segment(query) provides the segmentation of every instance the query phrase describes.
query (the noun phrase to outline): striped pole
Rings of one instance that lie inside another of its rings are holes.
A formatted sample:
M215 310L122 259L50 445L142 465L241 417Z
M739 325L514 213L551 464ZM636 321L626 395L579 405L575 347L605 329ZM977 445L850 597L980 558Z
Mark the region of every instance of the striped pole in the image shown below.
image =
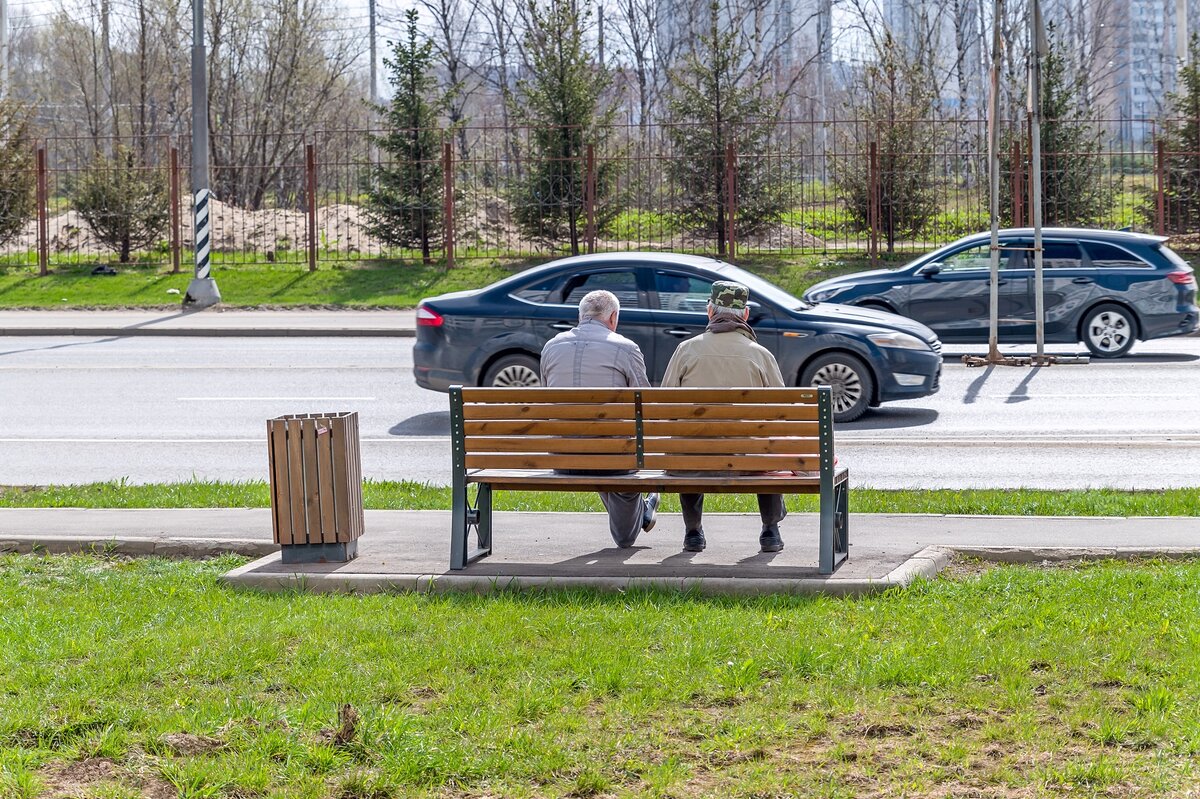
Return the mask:
M211 276L211 251L210 196L208 170L208 118L206 56L203 17L203 0L193 0L193 39L191 69L192 109L192 188L194 204L195 236L194 240L195 272L183 300L183 308L203 308L219 303L221 299L215 280Z
M209 204L210 192L208 188L202 188L195 193L195 278L200 279L208 279L210 275L210 260L211 238Z

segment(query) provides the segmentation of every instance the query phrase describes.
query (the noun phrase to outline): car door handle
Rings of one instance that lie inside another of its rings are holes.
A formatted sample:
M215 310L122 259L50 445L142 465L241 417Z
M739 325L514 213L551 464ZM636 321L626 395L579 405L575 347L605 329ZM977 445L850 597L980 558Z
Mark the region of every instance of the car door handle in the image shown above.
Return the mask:
M663 331L667 334L677 337L685 337L691 335L691 331L683 328L674 328Z
M1094 279L1087 277L1077 277L1072 280L1072 283L1079 284L1089 284L1094 283Z
M563 331L569 330L573 329L574 326L569 323L564 322L560 322L551 325L552 329Z

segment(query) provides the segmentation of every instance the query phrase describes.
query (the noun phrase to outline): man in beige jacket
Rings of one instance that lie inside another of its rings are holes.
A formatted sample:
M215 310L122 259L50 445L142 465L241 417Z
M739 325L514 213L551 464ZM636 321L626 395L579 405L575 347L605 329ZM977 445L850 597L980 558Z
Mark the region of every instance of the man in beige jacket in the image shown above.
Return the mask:
M713 284L707 307L709 323L704 333L680 344L671 358L661 383L662 387L784 387L784 382L776 360L769 350L759 344L749 324L749 289L739 283L720 281ZM777 524L787 515L782 496L759 494L758 501L761 520L760 549L764 552L778 552L784 547ZM706 545L702 524L704 494L681 494L680 499L685 526L684 551L700 552Z

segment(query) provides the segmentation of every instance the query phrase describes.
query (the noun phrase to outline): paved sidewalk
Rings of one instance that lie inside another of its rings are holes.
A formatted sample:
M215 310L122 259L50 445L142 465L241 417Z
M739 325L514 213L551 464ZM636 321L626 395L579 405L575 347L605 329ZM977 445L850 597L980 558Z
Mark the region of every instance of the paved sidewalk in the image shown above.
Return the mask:
M411 337L415 335L415 310L274 310L266 311L223 309L219 307L196 311L165 310L125 311L0 311L0 335L19 336L42 335L65 336L312 336L392 336Z
M787 548L776 556L757 553L757 517L743 514L706 514L707 551L697 554L681 553L682 523L678 514L662 514L655 529L627 551L613 548L603 513L496 513L493 555L459 572L448 572L449 511L368 511L359 557L350 563L284 566L272 541L269 509L162 510L0 509L0 551L103 551L133 555L155 554L170 557L207 557L228 551L261 558L225 577L231 585L271 590L302 588L315 591L440 590L492 590L498 587L553 585L617 590L650 583L717 593L802 593L859 594L905 585L920 576L933 577L954 551L1009 561L1032 561L1068 557L1117 557L1200 554L1200 517L1142 518L1012 517L852 514L850 560L830 578L817 575L817 515L792 513L782 526Z

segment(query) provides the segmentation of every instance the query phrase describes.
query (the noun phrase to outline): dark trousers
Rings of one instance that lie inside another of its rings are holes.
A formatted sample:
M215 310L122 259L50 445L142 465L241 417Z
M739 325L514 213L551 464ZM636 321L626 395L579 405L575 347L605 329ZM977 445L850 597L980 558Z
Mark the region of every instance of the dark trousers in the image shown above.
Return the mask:
M681 509L684 521L685 532L702 531L702 521L704 494L680 494ZM782 495L770 495L758 494L757 498L762 525L776 524L784 518L785 508Z

